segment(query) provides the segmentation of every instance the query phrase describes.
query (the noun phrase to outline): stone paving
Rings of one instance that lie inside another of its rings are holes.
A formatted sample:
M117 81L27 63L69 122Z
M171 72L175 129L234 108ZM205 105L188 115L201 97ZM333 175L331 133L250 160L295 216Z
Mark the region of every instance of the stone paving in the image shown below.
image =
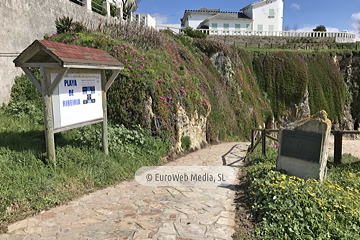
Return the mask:
M15 239L23 240L43 239L50 240L103 239L172 239L187 240L194 239L198 240L205 239L231 239L234 232L235 218L235 188L237 181L233 186L225 187L147 187L139 184L134 180L122 182L115 186L104 189L82 197L67 204L41 213L35 216L15 223L9 226L7 234L0 235L0 240ZM224 160L238 170L242 165L242 160L250 143L223 143L218 145L212 145L166 164L166 166L222 166Z

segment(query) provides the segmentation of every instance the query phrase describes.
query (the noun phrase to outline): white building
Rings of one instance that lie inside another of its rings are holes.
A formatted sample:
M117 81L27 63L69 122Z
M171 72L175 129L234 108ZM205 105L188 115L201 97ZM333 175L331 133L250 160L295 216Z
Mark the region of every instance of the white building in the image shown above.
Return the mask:
M151 16L152 15L146 14L134 14L133 17L133 21L136 21L140 23L138 24L144 24L146 26L151 27L155 29L156 29L156 19Z
M283 10L284 0L261 0L247 6L244 8L240 9L245 15L252 19L253 19L253 23L252 30L265 31L282 31L283 25Z
M175 33L178 34L180 34L181 26L180 24L159 24L161 25L156 25L156 29L159 31L160 30L170 30Z
M182 27L187 27L189 26L195 29L225 30L246 30L269 31L282 31L283 19L283 0L260 0L240 9L240 12L223 12L218 9L211 9L201 8L198 10L186 10L182 19L181 22Z

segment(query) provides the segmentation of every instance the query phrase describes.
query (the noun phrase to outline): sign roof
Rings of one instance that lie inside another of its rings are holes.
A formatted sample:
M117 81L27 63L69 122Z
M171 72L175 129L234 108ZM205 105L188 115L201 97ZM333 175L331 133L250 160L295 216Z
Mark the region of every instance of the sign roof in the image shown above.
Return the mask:
M79 68L83 67L88 68L96 68L101 67L106 69L110 67L110 69L115 68L123 69L123 64L106 52L106 51L98 49L79 46L44 40L35 40L32 44L21 53L14 61L15 65L20 67L33 65L55 67L57 63L61 67L72 67Z

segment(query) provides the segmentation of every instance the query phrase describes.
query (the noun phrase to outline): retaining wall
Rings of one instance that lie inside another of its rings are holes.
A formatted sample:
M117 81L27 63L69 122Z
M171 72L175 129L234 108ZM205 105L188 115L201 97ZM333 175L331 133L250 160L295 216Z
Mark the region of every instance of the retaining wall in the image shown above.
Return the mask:
M102 16L68 0L0 0L0 81L1 85L0 92L0 104L7 103L10 99L10 93L15 77L22 74L22 70L14 67L13 59L36 39L43 39L44 34L51 34L56 31L55 24L55 19L65 16L69 16L76 21L81 21L91 28L95 28L99 25L100 21L115 21L115 19Z

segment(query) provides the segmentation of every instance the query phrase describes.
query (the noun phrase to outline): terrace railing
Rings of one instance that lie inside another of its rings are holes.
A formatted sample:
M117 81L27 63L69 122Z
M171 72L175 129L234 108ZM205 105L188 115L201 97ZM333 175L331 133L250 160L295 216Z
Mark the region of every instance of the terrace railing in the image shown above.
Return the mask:
M321 38L335 38L336 42L342 43L347 42L356 42L356 34L347 32L310 32L288 31L267 31L245 30L221 30L201 29L196 29L209 35L218 35L241 36L260 36L283 37L298 37Z

